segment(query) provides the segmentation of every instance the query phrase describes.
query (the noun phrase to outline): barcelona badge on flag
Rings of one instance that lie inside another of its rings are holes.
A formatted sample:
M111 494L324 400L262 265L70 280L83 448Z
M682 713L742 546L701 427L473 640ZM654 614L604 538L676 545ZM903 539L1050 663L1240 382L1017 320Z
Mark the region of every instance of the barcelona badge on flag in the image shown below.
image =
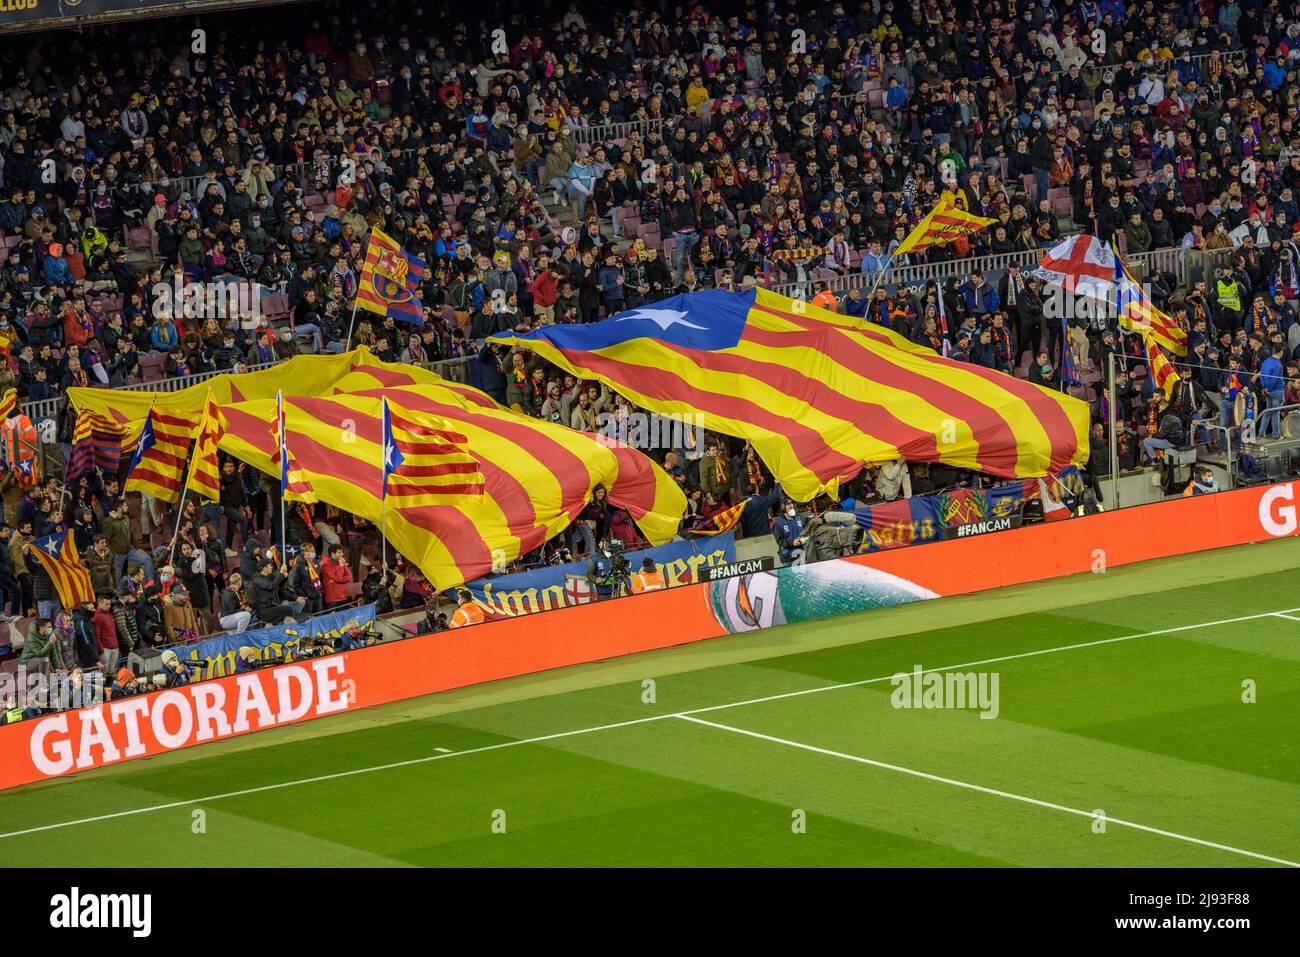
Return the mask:
M377 228L371 233L357 294L357 307L410 324L420 325L424 322L423 307L417 293L420 285L427 273L427 263L407 252L394 240Z

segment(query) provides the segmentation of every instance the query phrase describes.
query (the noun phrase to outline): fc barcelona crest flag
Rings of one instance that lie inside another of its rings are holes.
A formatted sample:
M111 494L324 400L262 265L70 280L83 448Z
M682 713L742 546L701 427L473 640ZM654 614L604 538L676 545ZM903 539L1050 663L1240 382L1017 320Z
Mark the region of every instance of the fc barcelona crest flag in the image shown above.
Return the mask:
M409 254L394 240L375 227L372 231L366 253L357 294L357 304L359 308L411 324L422 325L424 320L422 304L418 297L419 284L427 275L427 264L422 260Z

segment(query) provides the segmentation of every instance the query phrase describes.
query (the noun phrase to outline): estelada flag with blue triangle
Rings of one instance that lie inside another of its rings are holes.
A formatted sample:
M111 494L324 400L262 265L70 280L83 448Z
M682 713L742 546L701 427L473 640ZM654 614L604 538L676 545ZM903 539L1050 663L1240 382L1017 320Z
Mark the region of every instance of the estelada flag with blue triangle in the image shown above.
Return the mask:
M746 439L782 486L795 501L809 501L859 474L864 467L902 458L909 462L940 462L1005 478L1041 477L1087 460L1090 412L1084 401L972 363L951 360L888 329L758 288L737 292L712 290L680 295L590 324L543 326L526 333L502 332L489 340L526 349L580 379L597 379L650 413L702 416L703 428Z

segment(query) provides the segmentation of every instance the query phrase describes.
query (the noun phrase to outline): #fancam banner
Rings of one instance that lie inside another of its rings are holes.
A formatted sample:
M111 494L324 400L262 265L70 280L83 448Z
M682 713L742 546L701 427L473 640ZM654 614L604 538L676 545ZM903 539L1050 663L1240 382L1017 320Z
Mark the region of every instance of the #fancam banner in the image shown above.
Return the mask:
M188 646L173 648L185 663L202 667L204 677L217 677L233 674L238 648L247 646L258 650L258 658L279 657L289 650L296 650L303 638L309 636L316 638L336 638L355 622L363 628L374 624L376 617L374 603L362 606L316 616L305 621L213 637Z
M579 561L511 575L478 579L466 585L490 617L513 617L587 602L590 598L586 586L587 561ZM734 533L728 532L711 538L674 542L644 550L627 552L626 556L631 572L636 573L647 556L654 560L669 587L702 581L708 577L704 569L736 561Z
M1024 480L995 485L984 489L961 489L930 496L918 496L878 505L860 507L856 511L858 525L866 531L862 551L868 552L1016 528L1020 525L1025 503L1040 498L1040 490L1037 480ZM1077 467L1070 466L1049 484L1049 491L1056 499L1075 496L1083 492L1082 476Z

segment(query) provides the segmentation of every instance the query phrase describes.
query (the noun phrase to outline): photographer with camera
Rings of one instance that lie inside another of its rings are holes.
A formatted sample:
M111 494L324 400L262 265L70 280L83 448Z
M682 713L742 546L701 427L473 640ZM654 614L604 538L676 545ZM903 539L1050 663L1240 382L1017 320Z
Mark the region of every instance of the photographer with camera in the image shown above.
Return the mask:
M391 590L396 580L396 573L385 563L381 566L371 565L362 586L363 602L375 605L376 616L391 613L394 609Z
M426 602L424 620L419 630L418 634L427 634L445 631L451 627L448 616L440 610L435 596L432 600Z
M379 639L379 635L369 626L364 627L355 619L349 620L334 644L335 649L339 651L352 651L374 643Z
M164 688L173 688L188 684L192 678L188 667L173 650L165 650L161 656L161 669L155 677L155 684Z
M590 560L587 571L587 580L596 600L601 600L626 594L629 588L630 567L625 557L623 543L616 539L602 538L595 553Z
M118 670L110 687L109 698L113 700L143 693L147 689L142 686L134 672L130 669L125 667Z
M458 607L448 623L450 628L459 628L481 623L485 620L485 613L483 609L475 600L471 591L467 588L462 587L457 590L456 595Z

